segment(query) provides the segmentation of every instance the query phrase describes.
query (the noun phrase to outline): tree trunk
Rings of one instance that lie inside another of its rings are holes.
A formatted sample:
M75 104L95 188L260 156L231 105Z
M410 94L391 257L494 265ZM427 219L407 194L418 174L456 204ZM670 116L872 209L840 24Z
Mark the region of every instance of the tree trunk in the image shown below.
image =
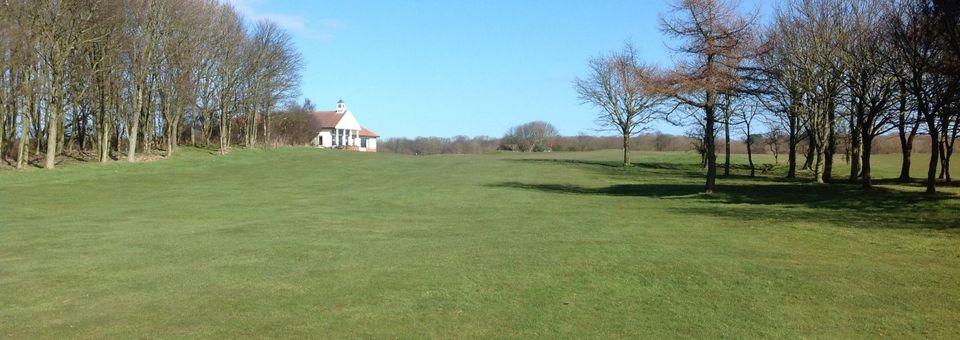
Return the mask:
M55 112L51 113L48 113L47 126L46 146L46 151L44 167L46 169L54 169L56 162L56 155L58 132L57 130L59 126L58 119L59 114Z
M140 122L140 117L143 108L144 92L142 85L138 85L134 109L130 120L131 124L127 130L128 147L127 158L127 162L136 162L136 151L138 143L139 126Z
M265 134L264 141L264 145L266 146L270 146L272 142L271 139L271 117L270 110L269 107L265 113L265 119L264 136Z
M950 171L950 165L952 156L954 149L951 147L947 147L945 153L946 151L946 154L945 161L943 165L945 172L945 179L947 183L951 183L952 179Z
M221 107L220 117L219 122L219 155L226 155L227 140L228 136L227 125L227 115L223 107Z
M788 171L786 177L788 179L795 179L797 170L797 148L799 132L797 118L794 114L789 119L789 127L788 156Z
M40 113L40 107L39 102L41 98L33 97L30 99L35 103L31 112L33 118L32 121L34 125L33 129L35 136L35 149L33 153L34 155L39 156L41 153L45 145L45 131L44 124L42 124L42 120L44 117Z
M60 86L59 77L54 74L53 81L52 92L50 96L52 108L47 106L47 138L46 153L44 167L46 169L54 169L56 164L56 159L59 133L57 129L61 126L62 112L62 104L60 96Z
M823 179L824 183L828 183L832 181L832 172L834 157L836 150L836 144L835 113L830 113L830 117L828 121L829 126L828 130L827 147L824 151Z
M176 113L172 115L167 133L166 140L167 157L172 156L178 146L179 140L179 134L181 122L185 118L184 105L182 99L178 99L176 106Z
M29 150L28 148L30 140L29 131L31 116L27 110L22 112L23 117L22 117L20 138L17 157L17 161L16 170L22 170L26 163L26 162L29 157ZM33 112L33 103L31 102L29 106L29 111Z
M190 135L190 143L193 147L197 147L197 139L196 134L197 126L196 121L191 120L189 123ZM196 119L200 121L200 113L196 113Z
M862 188L865 190L870 190L873 188L872 183L872 165L871 161L873 136L869 135L868 133L864 132L862 137L863 139L862 166L861 176L862 180Z
M705 141L707 164L706 187L705 194L712 194L716 188L716 157L715 134L715 106L711 103L714 99L712 94L708 92L707 97L707 104L705 110Z
M928 167L928 171L926 185L926 194L936 194L936 183L937 167L939 163L939 133L936 124L932 117L928 117L927 122L931 143L931 153Z
M947 178L947 174L944 171L943 164L947 162L946 156L947 158L947 149L943 142L943 139L941 139L938 148L939 148L938 152L940 153L940 175L936 177L942 181ZM943 138L942 135L940 138Z
M624 133L623 136L623 166L628 166L631 164L630 159L630 134L628 133Z
M95 124L97 145L98 159L100 163L105 163L108 161L110 148L110 125L107 113L107 108L109 104L107 100L107 88L102 76L98 76L97 80L98 90L98 97L99 103L95 117Z
M901 146L901 152L902 158L900 174L898 180L901 182L907 182L911 181L910 171L911 173L911 159L914 135L912 134L908 136L906 129L905 122L901 121L898 125L899 134L899 138Z
M65 141L65 148L71 153L75 151L75 145L77 141L77 136L79 129L79 118L78 114L79 110L77 105L73 104L71 109L72 111L72 118L70 123L72 130L69 139ZM66 130L63 131L66 132Z
M9 165L9 162L6 162L7 158L8 149L6 145L8 142L6 137L8 121L6 119L8 115L11 119L10 124L11 137L9 142L12 147L12 142L15 137L15 132L17 121L17 116L16 97L13 93L12 84L10 84L11 90L10 89L11 95L7 102L0 101L3 102L0 106L5 107L7 111L0 111L0 137L0 162L5 162ZM4 94L0 94L1 99Z
M249 133L251 141L250 146L253 147L257 145L258 141L259 125L258 126L259 116L259 111L255 109L254 112L252 125L251 129L253 130Z
M941 138L945 139L940 143L944 146L940 152L941 154L941 179L948 183L952 182L952 179L950 171L950 165L952 156L954 149L954 139L950 136L944 136ZM948 133L944 133L945 135Z
M825 184L826 180L824 174L825 163L824 160L825 152L820 150L815 151L815 161L813 165L814 167L815 179L818 184Z
M6 161L7 156L6 149L6 125L7 123L6 118L9 113L13 119L15 125L16 119L15 112L9 104L3 102L2 98L2 94L0 94L0 107L5 107L8 109L4 111L0 111L0 162Z
M808 129L807 134L808 147L806 153L805 158L805 162L803 168L812 171L814 170L814 162L816 155L817 150L820 148L816 140L813 132Z
M725 150L724 176L730 176L730 162L731 158L730 133L730 115L727 108L724 114L724 122Z
M144 99L145 105L143 106L141 116L144 121L141 153L146 155L150 155L153 153L154 141L154 132L156 129L154 116L155 116L153 100L154 96L147 92Z
M747 136L746 145L748 157L748 161L750 169L750 176L751 178L755 177L755 165L753 161L752 154L752 144L753 144L752 140L750 136L750 131L749 126L748 124L747 132Z
M862 137L860 132L863 127L860 127L859 118L862 113L862 108L857 108L858 115L856 115L850 118L850 133L851 141L849 157L850 157L850 163L849 182L854 183L860 175L861 169L860 159L861 157L861 147L866 148L865 146L861 146Z

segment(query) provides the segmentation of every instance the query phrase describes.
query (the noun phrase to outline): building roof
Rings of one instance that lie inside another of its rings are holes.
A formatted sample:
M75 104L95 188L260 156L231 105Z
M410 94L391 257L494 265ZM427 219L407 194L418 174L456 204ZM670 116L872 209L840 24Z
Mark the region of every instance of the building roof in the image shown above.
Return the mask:
M344 114L337 113L336 111L320 111L312 113L313 119L313 123L315 124L315 128L323 129L324 128L334 128L340 121L344 116Z
M359 135L362 137L380 137L377 133L371 130L362 127Z
M322 129L335 128L346 114L337 113L336 111L320 111L312 113L313 127L317 129ZM360 136L363 137L370 137L379 138L380 136L375 132L366 128L361 127Z

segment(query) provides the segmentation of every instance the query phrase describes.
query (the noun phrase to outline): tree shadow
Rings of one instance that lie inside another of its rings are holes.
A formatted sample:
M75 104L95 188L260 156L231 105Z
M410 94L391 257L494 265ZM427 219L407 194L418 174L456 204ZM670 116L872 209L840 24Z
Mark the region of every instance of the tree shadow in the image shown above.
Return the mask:
M882 179L875 179L871 182L875 185L897 185L915 187L926 187L926 179L916 178L912 178L908 181L902 181L897 178L886 178ZM946 187L955 188L960 187L960 181L954 180L950 182L946 182L941 180L936 181L936 187Z
M534 190L552 193L565 194L597 195L618 196L653 197L665 198L674 197L681 197L695 195L699 195L703 193L703 187L699 186L683 184L658 184L654 185L650 184L632 184L616 185L598 188L590 188L576 185L564 184L531 184L516 182L504 182L490 185L491 187L525 189L528 190Z
M507 159L508 161L517 162L545 163L548 164L564 164L587 165L618 168L624 168L621 162L609 161L590 161L586 160L564 159L553 159L547 158L543 159L537 158L521 158L519 159Z
M698 164L688 163L641 162L633 162L628 166L624 166L622 162L616 161L603 161L560 159L543 159L526 158L522 159L510 159L510 161L535 163L554 164L581 165L592 167L606 174L620 174L645 170L660 173L666 173L685 176L702 176L705 170Z
M895 179L882 179L873 181L876 186L873 190L864 191L860 184L838 179L827 185L816 184L809 178L801 176L790 180L777 170L752 177L741 172L750 170L748 166L731 164L732 175L721 177L715 194L705 195L702 180L705 171L697 163L673 163L639 162L625 168L620 162L612 161L549 159L515 159L511 161L579 165L610 176L630 180L647 177L668 183L620 184L603 187L587 187L573 184L504 182L487 185L491 187L532 190L556 194L591 195L689 200L691 204L671 205L671 209L681 213L721 216L737 219L751 220L828 222L836 225L854 227L923 228L930 229L960 229L960 216L957 212L960 195L948 193L929 195L923 193L923 180L917 180L907 183L900 183ZM958 187L958 182L942 183L938 187ZM911 191L883 187L884 185L896 185Z
M772 183L722 184L717 186L717 193L709 195L703 194L703 184L624 184L594 188L568 184L543 184L512 182L491 184L490 187L532 190L557 194L592 195L691 200L690 204L670 208L680 213L688 213L751 220L765 219L775 221L809 221L828 222L838 225L854 227L874 227L951 229L960 228L960 218L955 210L944 204L948 201L958 201L958 196L950 194L928 195L921 192L910 192L881 188L870 191L862 191L858 185L834 184L828 185Z
M606 174L621 175L633 172L637 174L648 173L668 174L682 177L699 178L704 176L706 172L702 165L695 163L636 162L626 167L619 161L601 161L558 159L544 159L524 158L522 159L509 159L509 161L551 164L581 165L591 167L600 172ZM785 178L786 166L778 165L757 163L757 170L755 176L749 176L749 165L741 164L731 164L731 174L726 176L721 175L723 170L723 165L718 163L718 178L763 182L796 183L807 183L813 179L802 176L791 178ZM762 171L761 165L772 165L772 168Z

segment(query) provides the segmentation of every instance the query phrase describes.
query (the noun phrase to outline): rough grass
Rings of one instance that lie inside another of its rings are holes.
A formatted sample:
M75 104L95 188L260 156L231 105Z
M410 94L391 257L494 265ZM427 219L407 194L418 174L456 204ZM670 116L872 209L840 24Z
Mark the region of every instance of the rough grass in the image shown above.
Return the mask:
M732 178L721 178L719 195L701 196L702 179L696 155L680 153L636 154L634 167L616 167L617 152L420 157L297 149L243 150L221 158L200 150L186 150L173 159L145 164L71 165L55 171L0 171L0 338L196 337L455 338L662 337L799 338L960 337L960 200L956 186L937 198L923 196L919 185L899 186L885 180L877 191L864 194L851 184L826 186L768 178L748 179L741 164ZM877 158L877 177L897 177L897 155Z

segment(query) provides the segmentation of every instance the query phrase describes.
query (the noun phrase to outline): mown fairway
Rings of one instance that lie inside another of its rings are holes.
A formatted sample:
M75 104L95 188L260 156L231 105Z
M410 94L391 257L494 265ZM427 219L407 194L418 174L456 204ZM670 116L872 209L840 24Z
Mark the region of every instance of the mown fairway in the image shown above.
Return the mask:
M939 199L925 199L919 186L899 187L884 183L879 191L862 196L856 186L824 186L767 179L720 178L720 194L705 198L696 154L636 154L634 168L617 168L618 152L416 157L298 149L236 152L224 158L188 149L173 159L146 164L72 165L53 171L0 171L0 337L325 337L449 338L670 337L960 338L960 187ZM878 156L877 177L895 177L900 156ZM917 155L915 176L923 175L924 157Z

